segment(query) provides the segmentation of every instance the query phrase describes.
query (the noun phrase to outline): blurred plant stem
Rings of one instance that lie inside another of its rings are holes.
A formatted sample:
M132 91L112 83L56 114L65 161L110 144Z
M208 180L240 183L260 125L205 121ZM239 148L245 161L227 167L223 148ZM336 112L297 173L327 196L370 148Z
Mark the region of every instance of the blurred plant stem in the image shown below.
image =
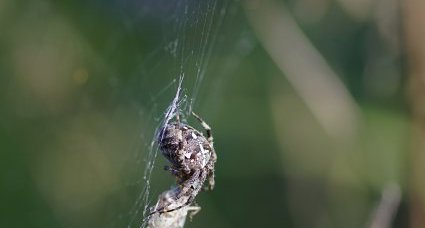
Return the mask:
M400 203L401 197L401 190L399 185L395 183L389 183L383 190L382 194L381 199L375 210L372 215L369 227L372 228L390 228Z
M269 55L307 105L318 122L329 135L334 138L351 138L355 134L359 119L359 111L356 103L338 76L328 64L326 60L306 36L296 22L284 4L279 4L274 0L270 0L260 1L253 0L245 2L245 11L254 30L259 40Z
M412 147L409 156L409 178L408 183L409 195L410 215L409 219L411 228L421 228L425 227L425 153L425 28L424 24L425 18L425 1L421 0L406 0L404 3L404 23L405 43L407 58L407 68L409 77L408 92L413 118L412 125Z

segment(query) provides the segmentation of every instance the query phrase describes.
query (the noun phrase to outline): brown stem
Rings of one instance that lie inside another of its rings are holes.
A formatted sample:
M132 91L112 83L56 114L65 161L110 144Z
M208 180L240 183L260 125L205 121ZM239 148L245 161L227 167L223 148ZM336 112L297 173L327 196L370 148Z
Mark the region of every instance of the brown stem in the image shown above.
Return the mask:
M409 99L413 116L412 128L413 138L412 149L409 155L409 181L408 186L409 192L410 218L410 227L415 228L420 228L425 227L425 149L425 23L425 1L421 0L405 0L403 5L404 13L404 22L405 43L408 65L407 65L409 80L408 87Z

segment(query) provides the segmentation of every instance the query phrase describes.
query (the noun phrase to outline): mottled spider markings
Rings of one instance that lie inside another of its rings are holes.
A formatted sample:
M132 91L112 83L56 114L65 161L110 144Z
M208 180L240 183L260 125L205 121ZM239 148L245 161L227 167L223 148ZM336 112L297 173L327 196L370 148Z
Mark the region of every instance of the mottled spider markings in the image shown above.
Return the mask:
M208 184L205 189L213 190L214 184L214 168L217 157L213 145L213 139L209 125L202 120L197 114L191 113L202 125L206 132L206 137L196 129L186 124L180 122L178 114L176 117L176 122L169 123L162 127L158 135L157 142L162 153L172 165L164 168L172 173L176 177L178 186L178 191L174 200L168 205L157 209L149 214L170 212L181 208L191 204L204 185L204 183L208 178ZM184 203L179 202L184 198L187 198Z

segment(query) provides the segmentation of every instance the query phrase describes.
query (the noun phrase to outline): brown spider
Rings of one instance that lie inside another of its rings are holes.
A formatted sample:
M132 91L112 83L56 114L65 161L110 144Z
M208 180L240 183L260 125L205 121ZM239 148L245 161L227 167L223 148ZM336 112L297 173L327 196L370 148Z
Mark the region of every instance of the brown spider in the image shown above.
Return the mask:
M176 197L170 204L154 210L151 215L157 212L162 213L174 211L191 204L204 185L204 183L208 178L208 185L205 189L213 190L214 184L214 167L217 157L213 145L213 139L209 125L202 120L199 116L192 112L192 114L201 124L206 131L207 138L199 131L188 125L180 122L178 113L176 117L177 121L165 125L160 131L157 140L160 149L162 153L168 160L171 164L171 167L166 166L165 169L171 172L172 175L176 176L178 186ZM182 198L187 198L182 203Z

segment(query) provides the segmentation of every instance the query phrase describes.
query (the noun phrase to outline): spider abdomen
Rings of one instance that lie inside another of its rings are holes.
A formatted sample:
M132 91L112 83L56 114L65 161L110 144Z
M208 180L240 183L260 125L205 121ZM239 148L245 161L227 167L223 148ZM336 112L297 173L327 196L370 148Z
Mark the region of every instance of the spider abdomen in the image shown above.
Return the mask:
M210 159L211 155L212 149L207 140L202 134L188 125L180 123L170 123L163 128L158 136L158 140L161 152L173 165L178 166L174 168L184 167L191 170L204 168Z

